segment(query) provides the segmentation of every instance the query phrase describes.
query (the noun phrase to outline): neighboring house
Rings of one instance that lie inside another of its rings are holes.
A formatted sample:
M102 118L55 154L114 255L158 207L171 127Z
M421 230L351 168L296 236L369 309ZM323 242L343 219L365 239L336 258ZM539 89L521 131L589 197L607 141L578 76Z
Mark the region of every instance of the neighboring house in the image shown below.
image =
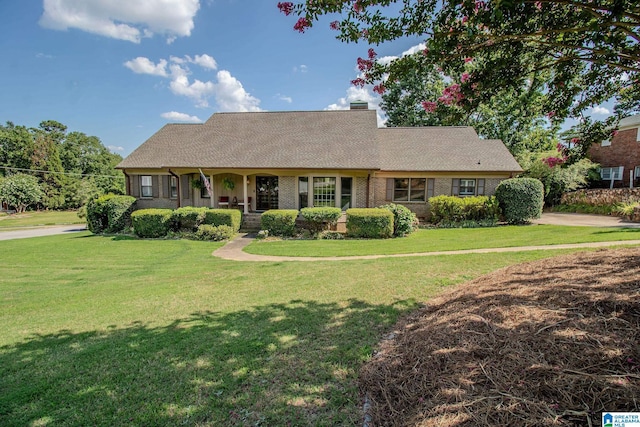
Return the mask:
M403 204L423 218L428 214L428 198L438 195L491 195L500 181L521 172L521 168L500 140L482 140L471 127L377 128L375 110L368 110L366 104L354 103L349 111L218 113L214 114L204 124L168 124L151 137L118 165L127 176L127 193L136 197L140 208L158 207L173 208L184 206L239 207L246 212L273 209L300 209L308 206L373 207L392 202ZM211 197L201 181L200 169L211 183Z
M620 187L636 187L640 182L640 115L627 117L620 120L617 133L614 137L599 144L594 144L590 147L589 154L590 159L595 162L600 164L601 168L601 178L605 181L610 182L611 186Z

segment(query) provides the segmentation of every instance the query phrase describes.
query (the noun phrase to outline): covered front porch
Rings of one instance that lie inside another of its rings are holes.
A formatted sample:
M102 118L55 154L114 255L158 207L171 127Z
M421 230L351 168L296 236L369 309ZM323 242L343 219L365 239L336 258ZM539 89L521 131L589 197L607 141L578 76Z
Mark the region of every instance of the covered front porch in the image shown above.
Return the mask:
M208 187L202 175L193 175L189 181L193 191L194 206L207 206L213 208L221 208L240 209L245 214L252 212L261 212L271 209L278 209L278 200L279 194L278 177L264 174L242 174L229 172L223 173L215 173L203 170L204 177L208 182Z

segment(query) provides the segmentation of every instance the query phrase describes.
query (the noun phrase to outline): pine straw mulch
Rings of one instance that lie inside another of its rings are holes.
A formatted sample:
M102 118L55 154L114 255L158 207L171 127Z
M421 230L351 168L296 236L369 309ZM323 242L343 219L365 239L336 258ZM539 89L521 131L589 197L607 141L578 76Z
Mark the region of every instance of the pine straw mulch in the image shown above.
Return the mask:
M462 285L431 301L423 309L398 324L396 331L381 344L378 353L362 368L360 387L369 405L365 424L376 426L599 426L601 411L640 411L640 249L632 248L575 254L509 267Z

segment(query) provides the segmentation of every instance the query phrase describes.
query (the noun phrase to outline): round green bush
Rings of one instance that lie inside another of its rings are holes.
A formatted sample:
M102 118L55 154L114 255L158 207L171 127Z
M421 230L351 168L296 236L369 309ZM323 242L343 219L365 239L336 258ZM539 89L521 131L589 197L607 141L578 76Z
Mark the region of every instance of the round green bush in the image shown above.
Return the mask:
M417 229L418 225L418 220L415 214L405 206L391 203L379 207L388 210L392 212L394 216L394 230L393 235L396 237L402 237L411 233Z
M235 234L234 229L230 226L226 225L222 225L216 226L208 224L203 224L197 227L196 237L200 240L213 241L219 241L231 239Z
M132 222L135 234L140 237L147 238L165 237L170 229L172 210L168 209L143 209L133 212L131 215Z
M309 207L301 209L300 213L305 221L305 227L314 235L316 235L336 225L342 213L341 208L331 207Z
M544 189L543 185L539 180L531 178L516 178L504 180L500 183L496 189L495 196L503 213L505 221L511 224L523 224L540 217L544 203Z

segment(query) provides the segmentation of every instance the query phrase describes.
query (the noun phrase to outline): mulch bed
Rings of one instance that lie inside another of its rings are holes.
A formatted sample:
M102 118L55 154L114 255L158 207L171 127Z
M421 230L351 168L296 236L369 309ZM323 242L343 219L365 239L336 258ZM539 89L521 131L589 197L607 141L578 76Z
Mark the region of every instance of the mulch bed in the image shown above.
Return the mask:
M575 254L509 267L464 284L431 301L421 310L398 324L396 330L382 342L376 354L361 370L360 386L367 403L366 425L377 426L600 426L601 411L640 411L640 249L632 248Z

